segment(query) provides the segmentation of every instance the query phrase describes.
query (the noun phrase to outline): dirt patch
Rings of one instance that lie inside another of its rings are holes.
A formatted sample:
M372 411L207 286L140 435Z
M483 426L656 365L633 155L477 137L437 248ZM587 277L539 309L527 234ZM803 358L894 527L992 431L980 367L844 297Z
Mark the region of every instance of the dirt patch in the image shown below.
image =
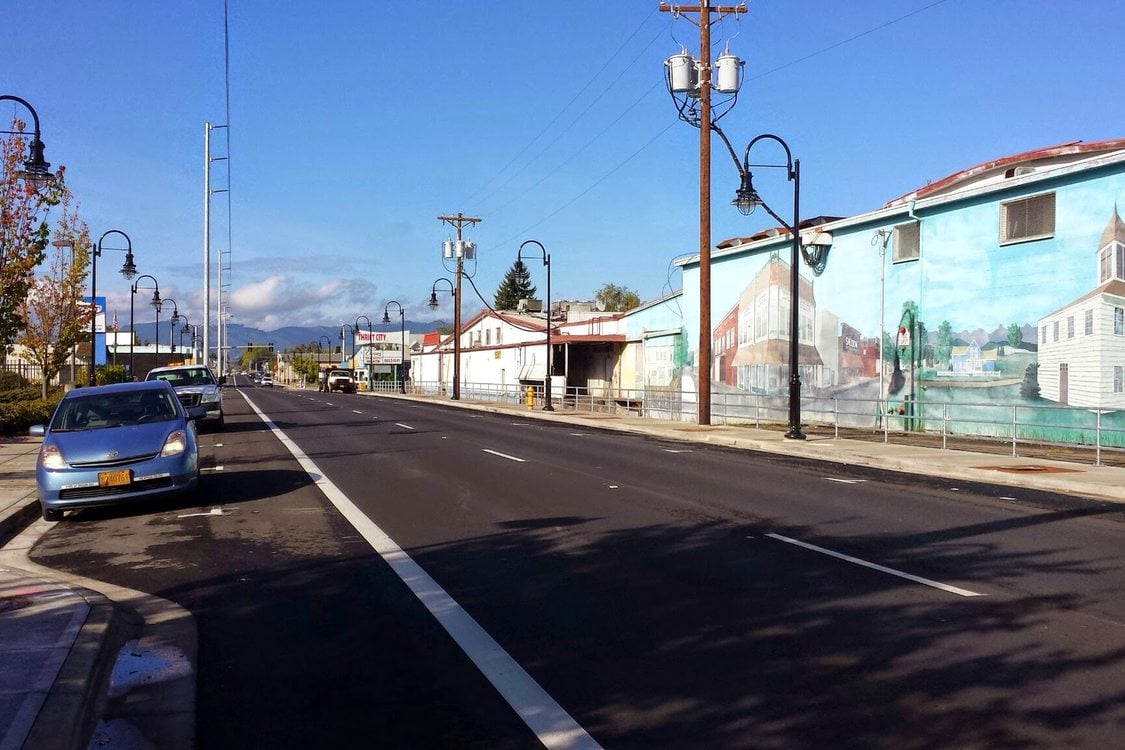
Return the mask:
M1083 470L1049 466L1035 465L1018 465L1016 466L979 466L974 468L986 470L998 471L1012 473L1073 473L1082 471Z

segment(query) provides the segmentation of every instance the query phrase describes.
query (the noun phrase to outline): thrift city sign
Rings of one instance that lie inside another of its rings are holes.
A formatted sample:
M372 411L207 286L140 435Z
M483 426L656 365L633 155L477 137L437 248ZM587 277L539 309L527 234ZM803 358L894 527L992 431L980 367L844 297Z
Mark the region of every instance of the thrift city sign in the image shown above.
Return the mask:
M402 335L400 333L370 332L360 330L355 332L355 344L359 350L357 354L358 360L365 365L395 365L402 364L403 360L401 348Z

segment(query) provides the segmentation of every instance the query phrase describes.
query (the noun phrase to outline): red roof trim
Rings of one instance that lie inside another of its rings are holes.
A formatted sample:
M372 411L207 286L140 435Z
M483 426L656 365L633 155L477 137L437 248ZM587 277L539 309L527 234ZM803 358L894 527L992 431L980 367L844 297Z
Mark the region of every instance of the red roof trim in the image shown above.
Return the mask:
M1125 149L1125 137L1088 143L1079 140L1024 152L991 160L960 171L891 200L884 204L884 209L912 200L916 200L948 188L956 184L996 169L1029 161L1066 155L1092 153Z

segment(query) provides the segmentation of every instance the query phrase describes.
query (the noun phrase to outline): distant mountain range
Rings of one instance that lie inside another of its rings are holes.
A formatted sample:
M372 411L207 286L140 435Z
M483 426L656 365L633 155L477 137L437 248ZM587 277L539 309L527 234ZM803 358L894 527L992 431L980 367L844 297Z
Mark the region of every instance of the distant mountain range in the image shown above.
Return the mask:
M340 345L340 326L313 326L301 327L291 326L271 331L267 331L238 324L230 323L227 327L229 345L239 347L249 344L265 346L272 343L277 350L285 350L299 345L322 342L321 337L326 336L334 348ZM406 320L405 329L412 334L428 333L436 330L445 321L416 321ZM154 341L156 333L156 323L136 324L136 330L139 342ZM400 332L401 324L397 322L389 325L371 325L372 332ZM163 346L168 343L169 325L166 319L159 322L160 342ZM179 346L181 339L178 331L175 335L175 343ZM185 347L189 339L186 333L183 339ZM128 330L126 320L121 330Z

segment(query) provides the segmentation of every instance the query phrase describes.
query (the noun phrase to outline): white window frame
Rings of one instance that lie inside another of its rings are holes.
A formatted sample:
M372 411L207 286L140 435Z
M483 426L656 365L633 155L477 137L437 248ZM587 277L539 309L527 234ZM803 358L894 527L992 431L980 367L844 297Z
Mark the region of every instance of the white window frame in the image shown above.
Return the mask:
M920 260L921 242L920 221L912 221L903 224L895 225L893 229L892 263L902 263Z

